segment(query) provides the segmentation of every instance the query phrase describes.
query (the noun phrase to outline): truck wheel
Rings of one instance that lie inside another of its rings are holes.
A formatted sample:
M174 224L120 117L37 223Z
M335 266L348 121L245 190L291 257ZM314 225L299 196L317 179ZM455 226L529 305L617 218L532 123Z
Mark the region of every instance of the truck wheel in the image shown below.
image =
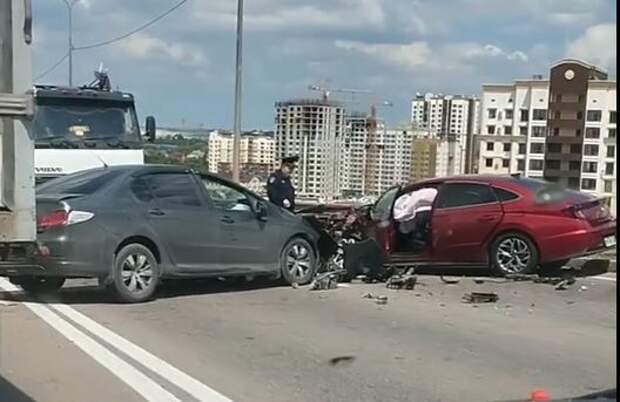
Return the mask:
M60 289L63 285L65 281L65 277L24 277L20 278L15 278L10 281L22 287L23 290L29 293L36 294L40 294L51 293L56 291Z
M527 274L531 273L537 268L539 258L537 248L530 239L526 236L516 232L510 232L502 235L496 238L491 247L490 254L490 259L492 266L499 275L516 274Z
M112 288L122 302L133 303L142 302L150 299L155 293L159 280L159 266L156 259L151 251L146 247L140 244L134 243L126 246L121 249L116 256L114 266Z
M283 277L288 284L293 284L304 285L311 282L317 270L317 259L311 244L302 238L296 237L289 241L283 250L281 257L281 269Z

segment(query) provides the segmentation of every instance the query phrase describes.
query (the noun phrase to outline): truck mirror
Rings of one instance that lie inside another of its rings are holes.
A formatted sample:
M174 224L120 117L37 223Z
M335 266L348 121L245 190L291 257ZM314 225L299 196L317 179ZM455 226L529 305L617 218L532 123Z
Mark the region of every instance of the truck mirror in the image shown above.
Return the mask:
M145 126L146 131L145 134L144 134L148 142L154 142L156 138L156 121L154 117L152 116L148 116L146 117Z

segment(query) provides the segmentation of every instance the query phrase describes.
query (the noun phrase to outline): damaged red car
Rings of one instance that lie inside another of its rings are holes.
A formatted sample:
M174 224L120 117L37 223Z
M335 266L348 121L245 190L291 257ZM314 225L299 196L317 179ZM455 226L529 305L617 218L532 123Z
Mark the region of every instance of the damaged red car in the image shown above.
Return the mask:
M616 220L610 213L605 201L589 194L564 188L552 183L518 176L498 176L472 175L439 178L391 188L380 196L374 205L357 210L356 223L362 240L344 246L344 266L350 275L369 272L372 267L407 266L432 266L490 268L503 275L532 273L541 267L555 268L563 266L574 258L599 252L616 245ZM406 198L412 200L411 204L424 205L410 220L402 213ZM435 194L425 205L415 196L420 193Z

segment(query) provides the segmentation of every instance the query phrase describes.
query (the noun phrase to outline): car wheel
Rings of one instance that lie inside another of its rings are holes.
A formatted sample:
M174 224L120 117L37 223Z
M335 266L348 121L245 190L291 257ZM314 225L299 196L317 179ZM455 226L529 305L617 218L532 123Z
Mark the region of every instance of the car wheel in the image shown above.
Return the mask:
M537 248L529 238L519 233L507 233L496 238L492 245L490 253L490 259L492 266L498 273L503 275L512 274L527 274L532 272L537 268L539 256Z
M129 244L121 249L116 256L114 264L113 280L112 287L121 301L131 303L142 302L150 299L155 293L159 280L159 266L156 259L151 251L146 247L140 244Z
M283 277L288 284L293 284L304 285L311 282L317 270L317 260L313 249L309 242L301 238L294 238L287 243L283 250L281 258L281 269Z
M25 291L29 293L38 294L42 294L54 292L60 289L64 285L65 279L64 277L23 277L19 278L15 278L10 281L20 286Z

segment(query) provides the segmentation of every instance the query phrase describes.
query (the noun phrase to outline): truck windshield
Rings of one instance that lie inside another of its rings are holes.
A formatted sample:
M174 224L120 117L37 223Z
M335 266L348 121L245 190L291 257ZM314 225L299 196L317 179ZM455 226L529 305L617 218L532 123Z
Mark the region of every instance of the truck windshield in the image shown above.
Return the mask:
M33 131L37 147L68 148L80 148L84 147L93 148L132 147L141 143L140 133L134 108L131 103L105 100L65 99L55 99L37 99L33 124Z

